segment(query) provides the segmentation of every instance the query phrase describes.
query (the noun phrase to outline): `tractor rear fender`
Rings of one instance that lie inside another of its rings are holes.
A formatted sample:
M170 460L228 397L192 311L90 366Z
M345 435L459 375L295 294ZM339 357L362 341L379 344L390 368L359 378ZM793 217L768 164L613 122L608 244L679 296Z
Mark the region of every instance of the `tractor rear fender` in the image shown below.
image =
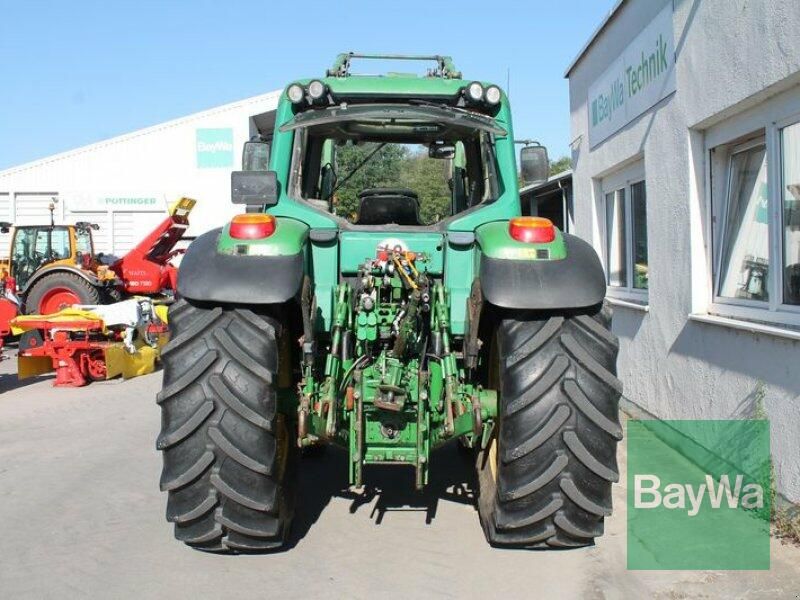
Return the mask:
M178 294L191 300L208 302L255 305L283 303L299 294L305 271L306 244L309 228L299 221L278 217L274 234L261 240L238 240L230 237L228 233L229 225L209 231L191 243L181 261L178 273Z
M506 223L491 223L478 228L476 235L480 247L479 270L480 286L483 298L491 304L501 308L545 310L575 309L593 306L602 302L606 293L606 282L603 267L596 253L590 244L575 236L557 231L556 239L548 244L526 245L509 238Z
M62 264L57 266L40 268L34 273L26 283L24 287L20 292L23 295L30 291L35 283L43 277L56 273L72 273L84 279L93 286L98 287L103 287L109 283L99 279L94 273L82 269L76 266Z

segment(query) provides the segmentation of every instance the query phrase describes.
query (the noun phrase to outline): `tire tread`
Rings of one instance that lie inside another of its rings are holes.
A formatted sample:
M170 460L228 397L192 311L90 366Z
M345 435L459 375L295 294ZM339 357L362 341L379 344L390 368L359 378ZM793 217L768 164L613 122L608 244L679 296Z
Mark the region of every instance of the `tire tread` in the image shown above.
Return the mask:
M285 472L279 473L277 467L278 439L277 391L272 383L277 380L279 352L277 341L282 332L280 321L267 313L239 307L207 307L182 299L170 306L169 321L173 337L163 352L164 384L156 399L162 410L162 428L155 446L164 453L160 488L167 493L167 520L173 523L177 539L200 550L220 552L245 552L273 550L285 544L293 512L293 486L289 480L294 474L294 461L287 459ZM294 454L293 445L288 439L289 453Z
M479 515L488 540L492 545L534 548L568 548L589 545L603 532L603 519L611 514L611 485L619 480L615 448L622 435L617 405L623 388L616 376L617 339L610 330L610 312L603 306L579 314L543 315L531 311L514 314L500 322L497 333L501 418L493 438L498 459L494 476L488 462L489 448L479 453L477 460L479 475Z

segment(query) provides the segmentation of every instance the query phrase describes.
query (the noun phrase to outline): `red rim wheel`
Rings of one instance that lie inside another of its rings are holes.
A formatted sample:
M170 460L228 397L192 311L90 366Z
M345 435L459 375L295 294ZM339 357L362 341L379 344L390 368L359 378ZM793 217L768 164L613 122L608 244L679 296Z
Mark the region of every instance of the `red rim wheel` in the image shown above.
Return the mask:
M64 288L54 288L45 292L39 303L38 309L38 313L43 315L55 313L74 304L80 304L81 300L74 291Z

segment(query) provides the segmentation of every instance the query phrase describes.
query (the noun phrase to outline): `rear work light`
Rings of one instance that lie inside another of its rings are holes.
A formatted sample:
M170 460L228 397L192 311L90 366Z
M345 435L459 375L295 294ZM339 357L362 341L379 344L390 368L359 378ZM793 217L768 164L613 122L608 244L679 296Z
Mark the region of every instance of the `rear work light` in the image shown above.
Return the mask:
M308 94L312 100L316 101L322 98L326 91L326 86L320 80L314 80L309 83L307 90L308 90Z
M492 85L487 88L484 94L485 100L490 105L496 105L500 102L502 95L500 88L496 86Z
M288 86L286 93L289 100L294 104L299 104L304 100L305 96L305 90L300 84L295 83Z
M465 91L466 95L470 101L477 103L483 99L484 93L484 88L479 82L475 81L468 85Z
M549 219L541 217L515 217L510 220L509 225L509 233L512 238L518 241L526 243L548 243L553 241L556 235L554 225Z
M261 213L247 213L235 216L232 220L229 229L229 234L232 238L239 239L262 239L268 237L274 233L276 226L276 220L272 215Z

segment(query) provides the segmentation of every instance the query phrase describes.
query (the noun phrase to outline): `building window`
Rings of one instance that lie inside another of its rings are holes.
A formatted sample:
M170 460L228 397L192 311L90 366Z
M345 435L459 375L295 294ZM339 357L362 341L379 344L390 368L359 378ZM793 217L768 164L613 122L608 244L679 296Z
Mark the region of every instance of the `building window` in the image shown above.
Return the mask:
M606 254L607 280L609 285L616 287L627 287L627 259L626 244L627 236L625 203L625 188L605 193L606 205Z
M781 129L781 149L782 171L781 175L783 208L782 213L784 277L783 294L783 299L786 304L796 306L800 305L800 123L796 123Z
M649 282L647 236L646 201L646 185L643 179L621 181L615 177L616 181L603 181L605 225L605 264L609 291L612 295L631 296L633 300L645 301Z
M724 316L800 327L800 116L785 121L775 120L754 133L727 144L719 144L711 148L711 228L713 244L713 300L710 312Z
M769 234L766 149L763 139L744 148L734 149L729 158L727 196L724 205L718 286L717 295L724 298L737 298L761 301L768 301L769 250Z
M644 180L631 185L632 228L633 264L634 268L633 283L633 288L644 290L648 289L648 279L649 275L648 262L647 231L646 206L646 189Z

